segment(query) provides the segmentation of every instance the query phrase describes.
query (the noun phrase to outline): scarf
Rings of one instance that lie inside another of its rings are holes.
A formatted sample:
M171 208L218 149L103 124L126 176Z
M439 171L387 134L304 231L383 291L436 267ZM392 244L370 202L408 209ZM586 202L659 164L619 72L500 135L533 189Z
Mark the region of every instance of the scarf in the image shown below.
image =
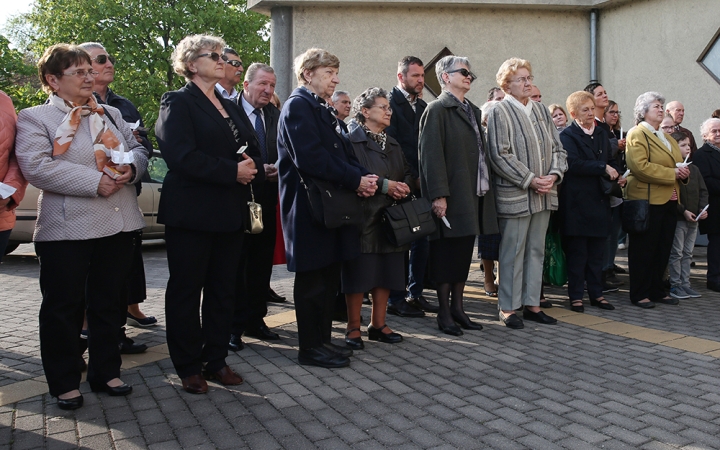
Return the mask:
M75 105L54 94L49 97L49 103L66 113L56 132L53 143L53 157L64 154L71 144L76 134L77 129L84 117L88 117L95 158L98 170L102 172L105 166L115 166L110 160L111 150L119 146L120 142L116 135L108 128L103 117L105 110L98 104L93 95L88 99L88 103L84 105Z
M596 126L595 121L593 121L592 125L589 129L584 127L583 126L577 119L576 122L577 124L586 135L592 136L594 132Z
M372 132L365 124L360 125L364 131L369 138L378 144L383 151L385 151L386 142L387 140L387 136L385 132L377 133Z

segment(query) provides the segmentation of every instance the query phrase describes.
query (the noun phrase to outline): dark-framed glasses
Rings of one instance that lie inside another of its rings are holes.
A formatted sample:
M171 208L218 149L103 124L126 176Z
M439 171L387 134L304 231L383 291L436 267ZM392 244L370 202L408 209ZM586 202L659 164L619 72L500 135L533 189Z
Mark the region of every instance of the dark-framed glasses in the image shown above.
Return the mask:
M619 111L615 111L611 110L606 113L608 114L615 115L619 115L622 113Z
M464 77L469 77L471 78L471 82L475 81L477 78L477 76L466 68L460 68L462 69L458 69L447 71L446 73L450 74L455 73L459 73Z
M87 76L91 76L92 78L96 77L99 73L99 72L93 70L87 71L83 69L79 69L72 72L68 72L62 73L62 75L67 76L76 76L83 79L87 77Z
M218 62L221 59L225 62L229 61L228 60L227 56L223 54L223 55L220 54L216 52L212 52L210 53L205 53L197 55L197 58L204 57L210 57L214 62Z
M231 65L236 68L242 67L243 65L242 61L238 60L234 60L226 59L228 58L224 55L223 54L224 59L226 62L226 63Z
M97 63L100 64L104 64L109 60L115 66L116 60L114 57L109 55L101 54L92 59L92 61Z

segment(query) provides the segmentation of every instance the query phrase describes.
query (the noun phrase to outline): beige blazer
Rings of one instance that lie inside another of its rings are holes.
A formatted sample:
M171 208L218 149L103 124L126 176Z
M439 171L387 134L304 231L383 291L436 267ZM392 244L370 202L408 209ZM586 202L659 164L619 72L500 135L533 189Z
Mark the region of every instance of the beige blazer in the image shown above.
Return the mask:
M631 173L627 178L626 197L629 200L648 199L648 185L649 191L650 205L660 205L669 201L672 195L673 189L680 193L679 185L675 176L676 162L682 162L681 153L676 141L666 132L665 136L671 145L672 152L668 151L666 147L658 137L643 126L636 126L628 132L626 143L626 160L627 166Z
M127 185L108 198L97 195L97 190L102 174L97 168L88 120L82 120L75 137L65 154L52 157L53 141L57 129L66 113L49 103L20 111L18 118L16 140L16 154L20 168L29 182L43 191L38 199L38 215L34 235L34 241L85 240L109 236L122 232L134 231L144 227L143 215L138 206L135 186ZM135 140L131 130L118 110L106 105L106 110L111 114L119 129L106 119L107 125L134 155L136 174L133 184L138 181L147 168L148 151Z

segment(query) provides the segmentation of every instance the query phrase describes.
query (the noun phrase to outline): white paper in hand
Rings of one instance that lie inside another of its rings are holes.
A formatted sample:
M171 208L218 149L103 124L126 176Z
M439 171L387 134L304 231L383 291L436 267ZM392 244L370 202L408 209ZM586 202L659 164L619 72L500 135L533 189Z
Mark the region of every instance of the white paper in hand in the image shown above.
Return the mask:
M446 216L443 216L441 219L445 225L448 229L452 229L450 224Z
M124 152L124 146L121 142L117 150L111 150L111 159L113 163L120 165L130 164L134 162L134 154L131 152Z
M0 182L0 196L3 200L8 198L13 195L16 191L16 188Z
M139 120L134 123L126 122L129 127L133 130L136 130L140 125L140 120Z

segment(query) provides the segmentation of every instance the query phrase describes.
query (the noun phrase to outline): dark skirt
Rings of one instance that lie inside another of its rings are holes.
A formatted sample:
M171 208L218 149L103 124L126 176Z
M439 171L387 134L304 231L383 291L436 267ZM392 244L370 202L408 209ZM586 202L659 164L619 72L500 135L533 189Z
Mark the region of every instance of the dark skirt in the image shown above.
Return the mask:
M482 235L478 235L478 257L482 259L495 261L499 260L499 250L501 239L501 234L497 233L498 234Z
M343 262L342 269L342 292L350 294L367 292L374 288L381 288L404 291L406 287L405 262L405 252L395 252L391 253L364 253L352 260Z
M443 238L430 241L429 266L429 275L430 279L437 283L457 283L467 281L470 264L472 259L475 240L475 236L465 236L454 238Z

